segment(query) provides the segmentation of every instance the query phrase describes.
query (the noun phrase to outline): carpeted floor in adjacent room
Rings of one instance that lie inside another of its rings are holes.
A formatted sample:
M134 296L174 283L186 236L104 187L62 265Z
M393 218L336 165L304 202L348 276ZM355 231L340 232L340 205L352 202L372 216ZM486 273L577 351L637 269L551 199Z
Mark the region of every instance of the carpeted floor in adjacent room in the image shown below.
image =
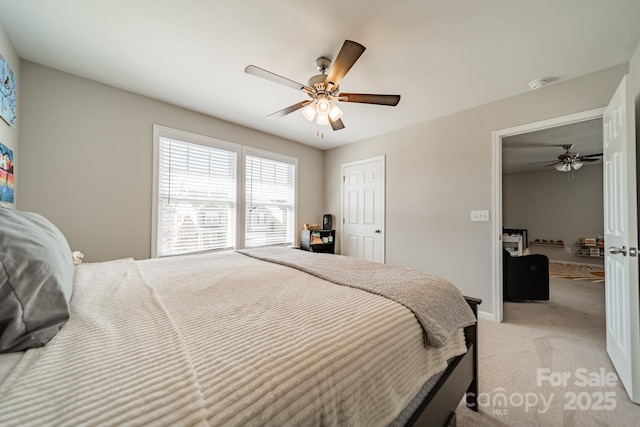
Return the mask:
M504 323L479 320L479 362L480 412L476 413L460 405L457 411L457 425L461 427L528 426L640 426L640 406L630 401L606 353L605 328L604 284L583 280L552 278L550 285L550 302L504 303Z

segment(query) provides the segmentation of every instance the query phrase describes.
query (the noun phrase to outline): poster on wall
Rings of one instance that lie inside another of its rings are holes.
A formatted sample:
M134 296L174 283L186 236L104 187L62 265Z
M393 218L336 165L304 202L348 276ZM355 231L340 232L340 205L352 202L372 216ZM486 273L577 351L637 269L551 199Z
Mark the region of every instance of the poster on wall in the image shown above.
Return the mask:
M0 204L5 204L14 205L14 180L13 151L0 142Z
M16 127L16 105L15 82L13 73L4 57L0 53L0 117L12 127Z

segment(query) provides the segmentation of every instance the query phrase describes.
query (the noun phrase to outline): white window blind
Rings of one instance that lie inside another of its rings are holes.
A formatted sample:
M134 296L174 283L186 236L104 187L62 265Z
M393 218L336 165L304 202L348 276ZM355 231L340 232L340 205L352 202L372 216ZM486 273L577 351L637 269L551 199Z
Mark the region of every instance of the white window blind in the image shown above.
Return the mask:
M247 153L245 157L245 246L250 247L281 244L293 244L295 240L295 193L296 167L294 163L276 160Z
M215 249L235 248L237 196L236 190L237 180L237 152L168 138L160 137L159 142L157 237L157 256L163 256Z

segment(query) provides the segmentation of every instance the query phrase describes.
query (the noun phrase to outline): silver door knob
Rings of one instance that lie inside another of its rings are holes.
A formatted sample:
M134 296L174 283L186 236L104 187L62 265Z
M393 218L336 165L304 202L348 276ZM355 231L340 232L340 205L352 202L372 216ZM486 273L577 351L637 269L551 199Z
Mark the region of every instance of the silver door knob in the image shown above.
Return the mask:
M616 254L621 254L624 256L626 256L627 252L626 247L624 246L621 248L612 246L608 248L608 252L611 254L615 255Z

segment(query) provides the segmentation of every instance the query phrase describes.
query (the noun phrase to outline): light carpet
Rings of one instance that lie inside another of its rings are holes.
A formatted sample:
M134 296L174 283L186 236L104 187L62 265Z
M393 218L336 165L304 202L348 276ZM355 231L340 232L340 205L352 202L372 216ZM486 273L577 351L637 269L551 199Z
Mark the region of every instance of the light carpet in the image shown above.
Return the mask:
M640 419L640 406L630 401L606 353L604 290L602 284L564 279L551 279L549 302L504 303L504 323L479 320L479 413L460 406L456 412L459 427L520 426L637 426Z

